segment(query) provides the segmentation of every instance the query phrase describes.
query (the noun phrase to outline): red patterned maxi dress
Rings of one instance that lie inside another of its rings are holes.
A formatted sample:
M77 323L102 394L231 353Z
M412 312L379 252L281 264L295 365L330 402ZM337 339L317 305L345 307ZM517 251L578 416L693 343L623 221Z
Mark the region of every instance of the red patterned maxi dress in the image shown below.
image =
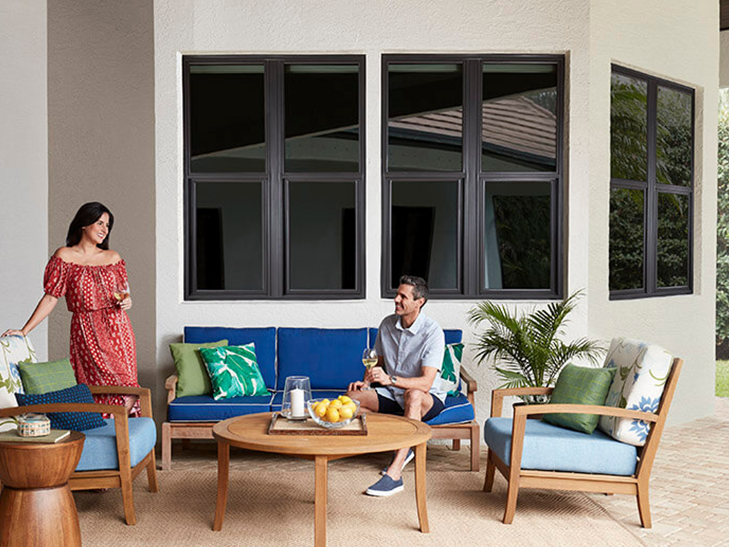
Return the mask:
M44 292L58 298L65 295L68 309L72 314L70 344L70 359L75 371L77 382L89 385L107 385L138 386L135 337L126 312L120 308L112 293L120 281L127 282L127 274L124 260L110 265L91 266L68 263L57 257L52 257L46 266L44 278ZM95 396L96 403L125 405L125 397L120 395ZM137 401L133 410L134 416L139 413Z

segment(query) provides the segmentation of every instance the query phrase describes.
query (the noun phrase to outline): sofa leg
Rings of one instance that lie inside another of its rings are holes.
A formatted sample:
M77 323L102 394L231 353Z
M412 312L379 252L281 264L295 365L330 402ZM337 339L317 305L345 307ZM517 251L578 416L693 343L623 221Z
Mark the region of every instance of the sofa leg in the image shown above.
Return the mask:
M455 451L459 451L461 447L461 443L460 439L453 439L452 442L452 450Z
M134 506L131 480L131 476L127 477L122 477L121 482L121 487L125 517L127 525L136 525L136 518Z
M489 448L487 456L487 465L483 490L485 492L491 492L493 485L495 473L495 466L492 460L492 454Z
M161 470L166 471L170 470L171 466L171 451L172 447L171 430L171 424L165 421L162 425L162 445L161 450L162 454L161 463Z
M639 513L641 524L643 528L651 528L652 526L649 502L649 489L647 481L643 483L639 481L637 487L637 494L636 494Z
M519 481L518 476L514 479L510 478L508 486L506 505L502 523L506 524L511 524L513 521L515 513L519 487Z
M470 448L471 454L471 471L479 472L480 466L480 428L478 424L474 424L471 428Z

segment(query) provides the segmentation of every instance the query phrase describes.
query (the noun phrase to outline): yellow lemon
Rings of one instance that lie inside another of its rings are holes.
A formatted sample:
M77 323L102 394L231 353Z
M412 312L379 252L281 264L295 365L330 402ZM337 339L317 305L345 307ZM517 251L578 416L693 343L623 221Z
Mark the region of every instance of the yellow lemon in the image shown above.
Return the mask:
M343 404L341 400L337 399L335 399L329 403L329 408L332 408L337 409L341 408Z
M328 405L322 404L324 403L320 403L316 406L315 410L315 414L320 417L323 417L326 413L328 409Z
M357 408L357 407L355 403L351 401L345 404L344 404L342 408L347 408L351 410L353 416L355 412L356 414Z
M352 402L351 398L345 395L342 395L337 398L342 401L343 404L346 404Z
M354 413L352 409L352 408L347 405L344 405L339 411L339 421L342 421L347 420L353 417Z
M328 406L330 404L330 400L328 399L324 399L319 403Z
M339 420L339 413L337 409L335 408L329 407L324 418L326 421L331 422L338 422Z

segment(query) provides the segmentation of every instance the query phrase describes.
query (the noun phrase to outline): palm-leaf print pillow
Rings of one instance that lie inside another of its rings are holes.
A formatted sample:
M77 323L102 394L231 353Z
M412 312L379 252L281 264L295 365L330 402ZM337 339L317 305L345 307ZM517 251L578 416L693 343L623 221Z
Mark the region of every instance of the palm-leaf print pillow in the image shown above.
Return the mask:
M460 343L454 344L449 344L445 346L444 359L440 373L441 379L441 385L446 392L450 395L456 395L459 393L460 373L464 344Z
M262 376L257 362L254 342L241 346L227 346L212 348L200 348L200 352L210 377L213 390L213 396L215 400L240 396L263 396L270 395Z

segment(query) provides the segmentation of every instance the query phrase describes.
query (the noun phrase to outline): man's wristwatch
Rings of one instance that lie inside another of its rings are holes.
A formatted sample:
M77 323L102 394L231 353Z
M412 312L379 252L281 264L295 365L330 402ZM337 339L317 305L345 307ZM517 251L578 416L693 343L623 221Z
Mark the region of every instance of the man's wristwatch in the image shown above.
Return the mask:
M397 376L391 375L389 377L392 385L395 385L398 380Z

